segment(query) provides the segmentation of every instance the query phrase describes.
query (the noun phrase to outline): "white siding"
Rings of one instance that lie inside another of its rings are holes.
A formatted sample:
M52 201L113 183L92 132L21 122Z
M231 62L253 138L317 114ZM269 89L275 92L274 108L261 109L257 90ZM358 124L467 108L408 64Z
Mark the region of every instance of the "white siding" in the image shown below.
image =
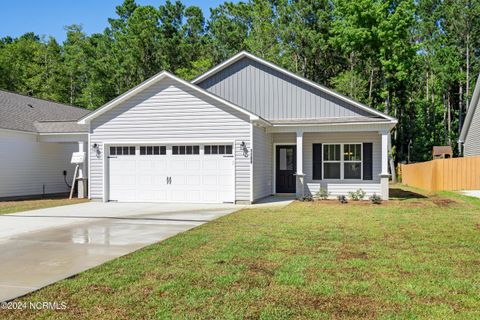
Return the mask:
M261 199L272 194L273 172L273 142L272 135L266 132L265 128L253 126L253 200Z
M348 192L361 188L369 195L375 193L380 194L380 180L379 175L381 172L381 135L377 132L338 132L336 133L304 133L303 144L303 150L304 154L303 161L303 167L305 175L305 193L314 195L321 187L326 187L332 196L341 195L347 195ZM313 159L312 146L315 143L363 143L368 142L373 143L373 180L369 181L360 180L356 181L348 180L332 180L324 181L312 179L313 175L312 163ZM276 143L295 143L295 133L273 133L273 141Z
M63 170L67 170L67 177L70 184L75 167L70 162L72 152L78 151L78 145L73 143L51 143L37 142L37 135L11 131L0 131L0 197L6 197L32 195L38 195L43 193L43 187L45 187L45 194L68 192L69 190L64 181Z
M470 126L465 139L464 148L464 156L480 156L480 107L477 106L475 113L472 118Z
M171 79L164 79L148 88L109 111L92 120L91 127L90 144L97 143L100 147L100 151L97 155L92 152L90 178L92 198L103 198L103 142L156 142L160 143L189 142L235 141L236 168L235 179L236 201L250 201L250 158L244 155L240 147L243 140L250 149L250 123L247 116L199 93Z

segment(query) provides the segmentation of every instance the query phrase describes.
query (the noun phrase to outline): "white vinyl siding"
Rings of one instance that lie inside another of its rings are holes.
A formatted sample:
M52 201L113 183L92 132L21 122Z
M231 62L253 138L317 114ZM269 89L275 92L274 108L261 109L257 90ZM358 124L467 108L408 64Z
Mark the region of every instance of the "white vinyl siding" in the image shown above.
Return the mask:
M324 133L304 133L303 142L303 166L305 177L305 193L314 195L321 187L326 187L332 196L341 195L346 195L351 191L355 191L361 187L369 196L374 193L381 194L380 186L381 160L381 135L377 132L326 132ZM366 181L364 180L313 180L313 168L312 164L313 160L313 143L331 144L352 143L362 143L368 142L372 143L373 151L372 165L373 167L373 180ZM276 143L288 143L295 142L295 133L273 133L273 141Z
M465 139L464 148L464 156L480 156L480 107L477 106L475 113L472 118L470 126Z
M68 192L70 190L65 183L63 174L63 170L67 170L67 181L71 183L74 167L70 162L72 153L78 150L78 144L74 143L55 143L37 142L38 136L32 134L10 131L0 131L0 159L2 159L0 169L0 197L8 197L32 195L48 194Z
M271 134L266 132L265 128L253 126L253 197L253 201L266 197L272 194L273 172L272 170L273 164L273 142Z
M91 125L90 144L98 143L101 151L96 155L92 151L90 178L92 198L103 198L103 142L111 143L128 141L134 143L172 144L176 142L184 144L235 142L234 148L235 158L235 201L250 201L250 158L244 155L240 147L243 141L250 150L250 123L247 116L197 92L178 82L170 79L163 79L109 111L92 120Z

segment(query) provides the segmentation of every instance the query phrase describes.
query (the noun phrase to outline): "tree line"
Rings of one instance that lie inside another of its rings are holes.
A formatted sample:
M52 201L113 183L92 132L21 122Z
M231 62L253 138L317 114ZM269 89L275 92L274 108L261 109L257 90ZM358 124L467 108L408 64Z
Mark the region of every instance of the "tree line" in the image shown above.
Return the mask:
M432 145L451 145L458 154L457 140L480 67L479 60L480 0L251 0L235 3L226 2L210 10L210 15L207 19L200 8L168 0L158 7L137 5L134 0L126 0L116 8L116 16L108 20L108 27L101 33L87 35L79 25L66 26L66 39L62 44L52 37L45 38L33 33L27 33L17 38L7 37L0 39L0 88L12 91L92 109L96 108L162 70L168 70L187 80L191 79L242 50L246 50L307 78L331 88L399 119L392 136L395 161L421 161L430 159Z

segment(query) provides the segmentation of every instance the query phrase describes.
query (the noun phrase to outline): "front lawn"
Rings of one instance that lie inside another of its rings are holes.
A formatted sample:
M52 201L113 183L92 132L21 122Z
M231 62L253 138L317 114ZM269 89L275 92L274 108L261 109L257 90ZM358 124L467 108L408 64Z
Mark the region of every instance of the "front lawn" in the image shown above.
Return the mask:
M425 197L410 189L391 190L395 200L379 205L360 203L339 204L335 201L295 203L283 209L245 209L98 267L48 287L18 301L34 301L67 302L67 311L0 311L0 317L15 319L37 318L118 319L136 318L151 319L185 318L252 319L371 318L390 319L475 319L480 317L480 201L448 193Z
M0 201L0 215L3 214L13 213L30 210L40 209L52 207L61 206L79 203L89 201L86 199L74 199L70 200L67 198L47 198L45 199L22 200L10 201Z

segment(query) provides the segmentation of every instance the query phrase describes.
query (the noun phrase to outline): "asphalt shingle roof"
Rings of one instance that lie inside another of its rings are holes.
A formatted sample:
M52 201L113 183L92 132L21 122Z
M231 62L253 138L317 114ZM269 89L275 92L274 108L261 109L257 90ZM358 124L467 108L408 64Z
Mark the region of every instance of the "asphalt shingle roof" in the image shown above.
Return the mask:
M79 132L81 126L76 124L76 121L91 112L89 110L54 102L0 90L0 128L32 132ZM60 121L61 123L55 124L54 121ZM62 131L47 131L57 129ZM87 131L85 127L81 132ZM68 130L69 129L74 129L74 131Z

